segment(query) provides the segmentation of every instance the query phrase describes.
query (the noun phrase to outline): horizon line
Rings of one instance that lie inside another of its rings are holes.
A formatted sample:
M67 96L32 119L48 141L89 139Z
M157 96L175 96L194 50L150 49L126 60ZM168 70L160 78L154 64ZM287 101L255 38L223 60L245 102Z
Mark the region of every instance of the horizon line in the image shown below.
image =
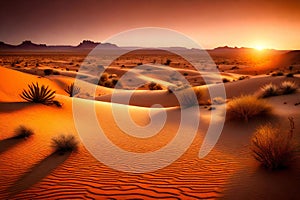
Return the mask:
M17 46L21 45L26 42L29 42L36 45L40 45L48 47L60 47L58 46L65 47L76 47L78 46L84 42L90 42L96 44L107 44L116 45L117 47L124 48L183 48L191 50L193 49L206 50L213 50L219 48L239 49L257 49L254 47L236 46L224 45L226 46L221 45L216 47L208 48L194 48L182 46L155 46L157 47L141 46L134 45L132 46L125 46L121 45L119 46L118 44L106 42L103 43L99 41L95 41L87 39L83 39L85 40L81 40L79 43L75 44L57 44L37 43L31 41L33 40L24 40L21 42L17 44L13 44L5 42L1 40L0 39L0 43L7 44L5 45ZM299 50L300 48L298 49L280 49L268 48L264 48L264 50L272 50L283 51L288 50L292 51L295 50Z

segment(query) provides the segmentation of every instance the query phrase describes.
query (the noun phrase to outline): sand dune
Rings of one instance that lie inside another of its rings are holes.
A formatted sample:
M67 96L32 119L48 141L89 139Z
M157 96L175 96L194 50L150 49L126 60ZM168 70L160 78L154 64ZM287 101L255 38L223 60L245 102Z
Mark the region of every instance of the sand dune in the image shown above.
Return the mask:
M0 135L0 199L41 199L84 198L107 199L111 198L122 199L127 198L158 199L207 199L226 198L231 199L250 198L299 198L297 191L300 183L299 164L291 171L270 174L259 171L258 165L252 157L249 148L249 140L257 126L271 120L287 128L287 116L293 116L296 123L300 121L299 109L294 104L299 101L299 93L266 99L274 108L275 118L271 119L260 120L247 123L227 122L216 146L205 159L199 159L198 153L210 121L210 116L213 112L201 107L199 119L200 123L196 135L187 151L172 164L162 169L152 172L138 174L121 172L113 169L96 160L81 143L78 152L74 152L66 157L49 157L53 151L50 146L51 138L63 133L68 133L78 136L73 119L72 98L68 97L63 89L74 80L60 76L39 77L0 67L0 73L5 75L5 81L0 81L0 119L2 131ZM176 133L180 119L180 112L177 99L165 90L159 91L135 91L131 99L129 108L131 117L138 125L145 126L150 122L149 113L154 110L158 113L165 112L167 116L167 120L163 129L157 134L148 138L138 138L128 135L118 128L112 112L112 106L117 105L102 101L110 101L111 89L98 86L96 92L106 94L96 98L98 101L80 99L83 111L92 103L95 107L97 118L107 137L113 143L126 151L143 153L156 151L169 143ZM27 84L37 81L41 84L46 84L57 91L56 99L63 103L62 108L24 102L18 95ZM225 84L227 97L231 98L243 94L253 94L263 85L270 82L277 84L289 78L281 77L259 77ZM35 135L26 140L12 142L7 139L13 136L14 128L21 124L25 124L35 131ZM167 108L150 108L154 102L161 104ZM111 160L122 160L122 158L109 155ZM53 166L41 167L46 165L50 159ZM300 79L296 78L290 79L300 83ZM93 129L86 127L87 134ZM203 98L209 99L206 93ZM300 132L298 125L295 130ZM118 94L125 95L126 91Z

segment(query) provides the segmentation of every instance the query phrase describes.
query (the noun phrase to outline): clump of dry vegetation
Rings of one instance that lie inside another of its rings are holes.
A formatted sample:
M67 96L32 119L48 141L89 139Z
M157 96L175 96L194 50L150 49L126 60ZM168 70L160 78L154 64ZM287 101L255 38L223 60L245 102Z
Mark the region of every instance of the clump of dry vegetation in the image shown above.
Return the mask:
M187 84L177 83L179 84L173 85L169 85L167 88L168 92L170 93L174 93L174 92L183 90L188 88L191 87Z
M188 108L190 107L199 105L199 97L200 99L203 94L202 91L198 88L185 88L187 89L183 89L177 92L177 97L179 101L181 107L184 108Z
M265 85L261 88L261 92L260 97L265 98L273 96L275 96L279 95L279 90L277 86L271 83Z
M223 78L222 81L224 83L230 82L231 81L227 78Z
M78 142L75 137L76 136L70 135L60 135L60 136L52 138L52 142L51 146L54 150L55 152L62 153L76 151L78 148Z
M29 102L39 103L46 104L52 104L53 100L55 96L55 91L49 89L49 86L45 86L43 85L40 87L37 82L36 84L32 83L31 86L29 83L28 88L30 89L26 90L24 89L20 95L20 97Z
M54 70L53 72L53 69L44 69L44 74L47 76L53 74Z
M74 83L72 83L65 89L64 89L66 93L68 93L70 97L72 97L80 93L80 89L81 91L80 87L74 85Z
M32 129L25 127L27 126L21 125L20 126L16 128L14 132L14 137L12 138L18 139L22 138L26 139L33 135L34 133Z
M281 71L277 71L279 72L274 72L270 75L273 76L283 76L285 74Z
M275 85L271 83L268 84L263 86L261 89L259 97L263 98L267 98L268 97L280 95L291 94L296 92L298 88L298 86L295 82L291 81L285 81L281 83L280 87L278 87Z
M162 86L160 84L153 82L152 82L148 84L148 89L151 90L162 90Z
M289 73L285 75L287 76L286 77L290 78L294 77L294 73Z
M233 99L228 103L227 108L227 119L234 120L242 120L247 122L251 119L255 117L266 116L271 115L272 107L266 102L262 99L258 99L257 97L249 95L245 95L247 96L243 96L237 97Z
M103 73L100 78L99 83L98 81L98 85L110 88L113 88L118 84L119 80L120 79L118 79L116 74L113 74Z
M289 118L290 122L290 130L287 132L281 131L279 128L275 127L271 124L267 124L260 127L256 130L255 134L252 139L251 145L251 149L254 157L264 168L272 170L280 169L289 167L293 160L295 156L296 146L293 137L294 123L293 118Z
M298 88L297 84L295 82L289 81L285 81L281 83L280 87L282 94L291 94L296 92Z
M225 104L226 103L226 99L225 99L222 97L214 97L211 101L210 99L208 103L210 104L217 105Z

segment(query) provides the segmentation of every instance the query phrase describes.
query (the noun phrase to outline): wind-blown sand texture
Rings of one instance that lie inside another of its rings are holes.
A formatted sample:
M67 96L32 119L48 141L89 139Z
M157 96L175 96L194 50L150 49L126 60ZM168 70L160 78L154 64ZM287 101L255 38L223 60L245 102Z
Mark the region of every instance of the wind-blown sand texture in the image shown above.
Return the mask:
M300 107L293 104L300 102L299 92L295 94L272 97L267 99L274 109L274 118L253 120L248 123L234 122L227 122L216 146L205 158L199 159L198 154L209 123L210 115L215 113L200 105L200 125L193 143L181 157L169 166L154 172L139 174L121 172L110 168L98 161L80 144L78 151L62 155L54 154L50 146L52 137L64 133L78 135L74 124L72 110L72 100L64 90L75 79L71 76L61 75L52 75L43 77L0 67L0 72L2 79L0 83L0 123L1 127L0 142L0 199L68 199L72 198L101 199L211 199L219 198L236 199L295 199L300 198L298 187L300 183L300 171L299 154L295 165L289 170L274 172L267 172L261 168L251 155L249 147L251 137L257 126L268 121L281 125L284 129L288 128L287 118L293 116L296 123L295 133L299 133L300 113ZM89 103L94 103L98 119L107 136L113 143L127 151L140 152L147 152L156 150L167 144L174 136L177 130L180 119L180 112L177 99L165 90L157 91L140 90L135 92L130 101L130 113L135 122L141 125L149 124L149 112L153 103L160 103L166 108L159 108L166 111L168 118L165 127L156 135L147 139L137 138L124 134L117 126L112 115L110 97L113 89L98 86L96 94L100 94L95 101L82 99L83 110ZM300 78L297 76L293 78L261 76L225 84L227 98L231 98L245 94L254 94L266 83L280 84L284 80L292 80L300 85ZM18 95L32 82L38 82L49 86L57 92L56 99L63 103L62 108L24 102ZM20 139L10 139L13 135L13 130L22 123L34 130L35 134L26 140ZM229 77L239 77L239 74L223 74ZM111 155L111 159L122 159ZM205 92L204 99L210 99ZM205 91L207 86L199 86ZM298 142L300 135L296 134ZM207 87L216 87L216 85L211 85Z

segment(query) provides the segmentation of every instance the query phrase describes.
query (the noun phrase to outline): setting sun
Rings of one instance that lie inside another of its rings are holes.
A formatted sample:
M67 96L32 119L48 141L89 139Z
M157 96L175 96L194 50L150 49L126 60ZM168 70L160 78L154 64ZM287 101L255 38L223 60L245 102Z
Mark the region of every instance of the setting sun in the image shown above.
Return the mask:
M261 51L265 49L266 48L262 45L256 45L254 48L259 51Z

